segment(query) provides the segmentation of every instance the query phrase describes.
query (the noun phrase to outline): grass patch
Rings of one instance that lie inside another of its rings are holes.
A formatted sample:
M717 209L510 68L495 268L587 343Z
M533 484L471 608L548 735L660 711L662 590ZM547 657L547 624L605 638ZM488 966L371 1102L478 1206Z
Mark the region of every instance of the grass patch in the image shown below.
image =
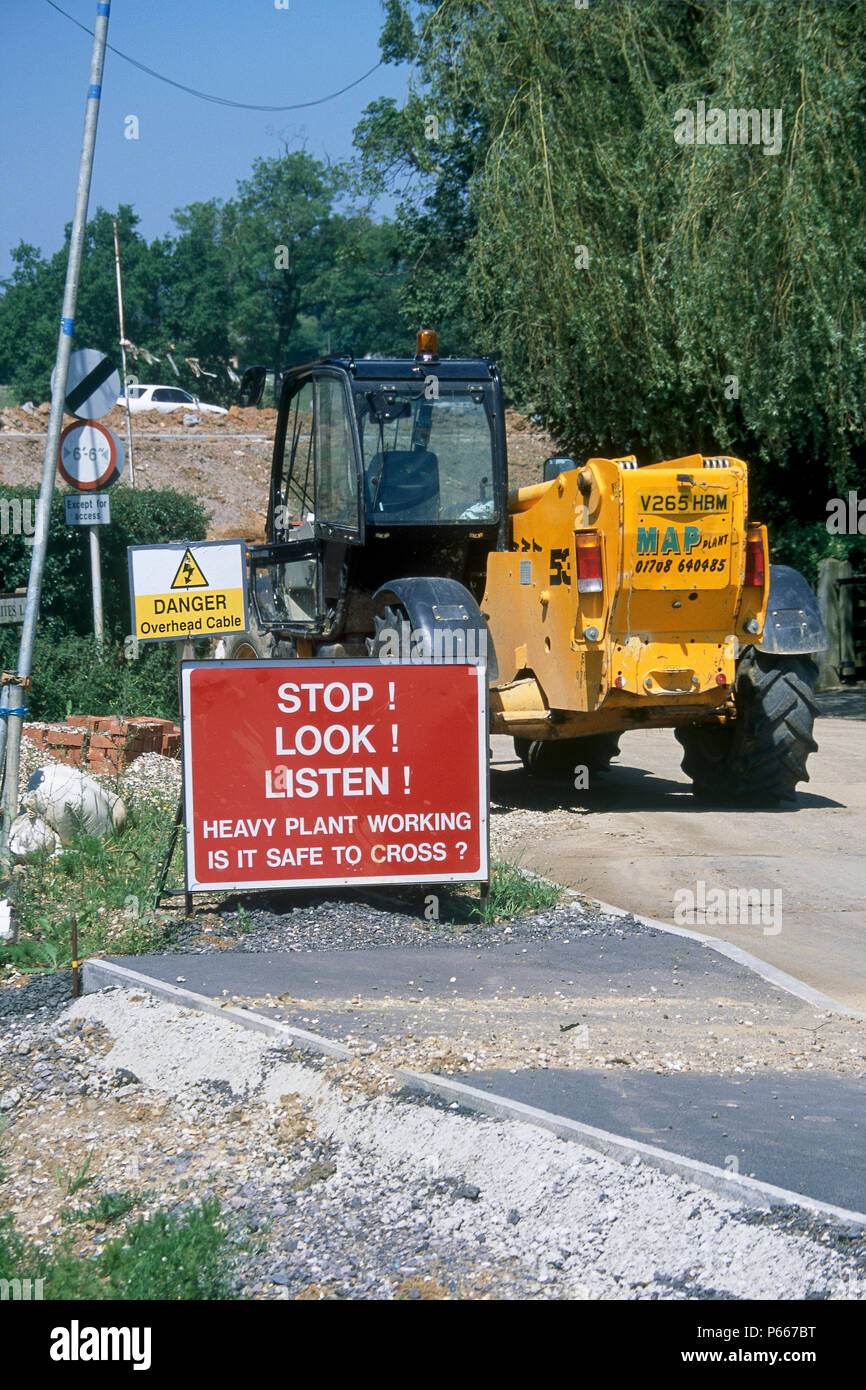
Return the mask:
M124 1217L138 1205L153 1198L155 1193L148 1191L142 1193L122 1192L103 1192L89 1207L64 1210L61 1215L62 1220L69 1223L92 1224L110 1224Z
M494 861L492 865L488 901L486 909L479 907L474 910L483 922L490 923L517 918L547 909L559 901L561 894L560 887L538 878L528 876L517 863L510 861Z
M230 1281L225 1254L226 1234L220 1221L220 1203L214 1198L180 1216L160 1212L147 1219L142 1218L127 1230L124 1238L111 1241L98 1260L100 1275L107 1279L110 1299L189 1300L224 1299L230 1297Z
M441 890L433 894L437 901L437 911L427 920L458 928L476 924L480 921L487 925L509 921L544 910L556 904L562 898L562 888L529 875L518 863L511 861L492 861L490 865L489 895L486 910L481 907L477 890L442 885Z
M63 1189L67 1197L74 1195L79 1189L94 1180L92 1175L88 1176L92 1153L86 1156L77 1172L64 1178L60 1164L56 1164L55 1177L57 1185Z
M71 925L73 916L77 919L80 959L107 951L116 954L136 954L155 949L164 938L168 917L151 907L157 874L172 829L163 810L155 807L140 806L123 834L111 834L104 840L82 833L55 858L42 853L18 868L15 875L15 908L19 923L19 941L13 945L0 943L0 964L31 972L65 969L71 964Z
M227 1232L222 1221L219 1201L215 1197L181 1214L160 1212L135 1222L96 1255L77 1255L72 1249L72 1233L67 1234L53 1253L31 1245L16 1231L11 1217L0 1219L0 1279L43 1279L43 1297L48 1300L204 1300L232 1298ZM118 1200L136 1202L143 1199L125 1194L104 1194L92 1209L116 1210L115 1220L121 1215Z

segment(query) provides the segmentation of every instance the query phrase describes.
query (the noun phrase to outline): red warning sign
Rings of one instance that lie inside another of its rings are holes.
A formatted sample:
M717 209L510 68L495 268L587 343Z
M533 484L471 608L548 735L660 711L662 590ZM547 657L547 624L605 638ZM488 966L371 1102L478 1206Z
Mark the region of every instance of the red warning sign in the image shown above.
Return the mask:
M183 733L187 888L200 890L488 880L488 806L486 670L483 664L384 664L377 661L185 662L182 669Z

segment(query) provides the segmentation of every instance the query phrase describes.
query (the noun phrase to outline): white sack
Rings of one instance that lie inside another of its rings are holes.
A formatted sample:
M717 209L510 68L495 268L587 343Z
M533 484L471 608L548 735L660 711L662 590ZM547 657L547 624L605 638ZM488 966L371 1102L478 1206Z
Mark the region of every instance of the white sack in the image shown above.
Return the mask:
M75 767L61 764L51 764L38 769L29 780L22 801L22 808L41 817L55 830L64 843L71 843L79 825L89 834L102 838L113 829L122 830L126 821L126 809L121 799Z

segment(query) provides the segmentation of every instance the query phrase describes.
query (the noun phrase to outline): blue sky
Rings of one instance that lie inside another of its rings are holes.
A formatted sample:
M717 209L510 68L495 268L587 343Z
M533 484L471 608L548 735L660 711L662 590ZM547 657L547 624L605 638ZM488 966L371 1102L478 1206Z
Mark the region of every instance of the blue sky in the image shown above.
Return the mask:
M141 218L139 229L148 239L170 231L172 210L194 201L232 196L238 179L248 176L254 157L279 154L285 141L320 158L343 159L351 153L352 129L367 103L384 94L403 101L410 69L384 65L361 85L333 101L304 111L280 113L242 111L201 101L152 78L109 52L106 61L89 212L131 202ZM275 8L274 0L112 0L108 42L177 82L238 101L277 105L314 99L344 87L376 63L383 12L380 0L289 0L289 10ZM2 4L3 82L0 86L0 144L2 167L0 210L0 277L10 274L10 249L22 239L52 254L62 243L64 223L71 221L92 39L42 0ZM67 12L92 29L97 0L57 0ZM139 140L124 138L126 116L139 117Z

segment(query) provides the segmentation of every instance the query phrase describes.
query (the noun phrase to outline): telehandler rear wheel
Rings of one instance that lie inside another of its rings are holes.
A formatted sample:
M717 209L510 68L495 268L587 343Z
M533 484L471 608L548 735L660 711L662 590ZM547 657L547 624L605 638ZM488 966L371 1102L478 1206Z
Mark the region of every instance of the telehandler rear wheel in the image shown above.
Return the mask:
M614 733L603 733L582 738L554 740L532 740L521 738L514 738L515 750L530 775L541 779L561 781L574 779L576 767L584 766L592 773L605 770L611 761L619 752L619 735Z
M802 655L771 655L747 648L738 662L735 691L737 718L729 725L685 727L674 731L684 750L682 769L692 778L694 794L707 800L763 805L795 799L797 783L810 780L806 765L809 754L818 748L812 733L818 707L814 692L817 671L812 659Z

